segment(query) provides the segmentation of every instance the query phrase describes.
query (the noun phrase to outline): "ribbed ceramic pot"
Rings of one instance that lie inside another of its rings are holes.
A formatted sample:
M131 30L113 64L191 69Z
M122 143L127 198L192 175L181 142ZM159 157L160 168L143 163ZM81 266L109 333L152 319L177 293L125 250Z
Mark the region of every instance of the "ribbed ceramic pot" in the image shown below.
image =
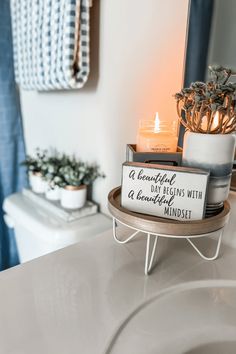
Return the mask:
M203 134L190 132L186 132L184 138L182 165L184 166L200 168L210 171L210 177L208 189L207 204L216 204L224 201L227 199L229 191L233 163L235 150L235 134Z
M65 186L67 187L61 189L61 204L64 208L69 209L76 209L81 208L85 205L86 201L87 193L87 187L86 185L82 185L77 187L75 186Z
M231 174L227 175L229 176L217 177L210 176L208 188L207 199L207 204L217 204L226 200L227 200L230 188L231 176Z
M42 177L41 173L39 172L29 173L29 181L32 191L38 194L42 194L45 193L47 187L47 183Z

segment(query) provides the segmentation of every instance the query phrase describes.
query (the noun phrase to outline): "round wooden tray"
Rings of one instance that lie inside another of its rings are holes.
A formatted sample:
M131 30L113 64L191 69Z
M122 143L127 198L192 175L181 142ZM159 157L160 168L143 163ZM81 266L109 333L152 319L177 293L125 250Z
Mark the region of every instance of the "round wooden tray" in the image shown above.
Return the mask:
M218 230L224 227L228 220L230 211L230 206L228 202L224 202L224 209L218 215L208 218L202 220L192 221L180 221L162 218L134 212L128 210L122 207L120 202L121 196L121 187L117 187L110 192L108 196L108 206L109 210L113 217L114 217L121 222L135 229L142 230L149 233L159 234L165 236L172 235L178 237L187 237L195 235L201 235L210 233Z

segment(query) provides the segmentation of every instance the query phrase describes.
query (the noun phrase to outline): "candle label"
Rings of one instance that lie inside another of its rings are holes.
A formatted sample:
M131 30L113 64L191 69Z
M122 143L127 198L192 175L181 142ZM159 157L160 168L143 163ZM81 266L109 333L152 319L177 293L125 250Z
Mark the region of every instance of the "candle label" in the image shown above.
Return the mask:
M169 146L167 146L163 144L161 145L160 143L159 145L155 145L151 146L150 150L153 152L158 152L156 153L160 152L162 153L165 152L163 153L171 152L171 147Z
M127 162L123 164L121 202L121 206L129 210L144 214L148 214L161 217L179 220L199 220L204 217L205 209L205 204L209 173L203 170L184 167L176 167L141 163Z

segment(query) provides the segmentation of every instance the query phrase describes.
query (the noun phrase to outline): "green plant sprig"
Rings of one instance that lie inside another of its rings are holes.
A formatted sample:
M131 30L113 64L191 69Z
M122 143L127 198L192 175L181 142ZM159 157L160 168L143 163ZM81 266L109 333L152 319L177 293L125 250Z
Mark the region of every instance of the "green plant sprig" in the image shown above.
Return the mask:
M22 162L22 165L26 166L29 172L36 173L40 173L43 179L47 181L51 188L55 188L57 186L61 187L72 186L89 185L93 183L96 179L100 177L104 178L106 176L100 172L99 166L96 164L90 164L69 156L65 154L54 153L53 155L50 155L47 150L41 150L37 147L35 156L28 155L25 161Z

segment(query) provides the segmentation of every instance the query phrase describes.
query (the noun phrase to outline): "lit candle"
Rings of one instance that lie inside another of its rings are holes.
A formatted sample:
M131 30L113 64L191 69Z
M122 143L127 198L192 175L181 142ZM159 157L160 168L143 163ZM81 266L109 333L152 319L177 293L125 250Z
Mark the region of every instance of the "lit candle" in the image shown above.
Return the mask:
M137 138L136 151L139 152L155 152L159 153L168 152L168 153L177 151L177 125L175 121L168 122L164 121L160 121L158 114L157 112L156 115L155 120L141 120Z

